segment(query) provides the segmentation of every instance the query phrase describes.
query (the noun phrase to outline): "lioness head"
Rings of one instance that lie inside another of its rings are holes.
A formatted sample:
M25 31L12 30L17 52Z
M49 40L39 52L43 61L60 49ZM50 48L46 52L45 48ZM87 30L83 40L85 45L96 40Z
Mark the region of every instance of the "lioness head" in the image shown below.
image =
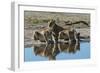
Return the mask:
M49 21L48 24L49 28L53 28L55 24L55 19L54 21L53 19Z

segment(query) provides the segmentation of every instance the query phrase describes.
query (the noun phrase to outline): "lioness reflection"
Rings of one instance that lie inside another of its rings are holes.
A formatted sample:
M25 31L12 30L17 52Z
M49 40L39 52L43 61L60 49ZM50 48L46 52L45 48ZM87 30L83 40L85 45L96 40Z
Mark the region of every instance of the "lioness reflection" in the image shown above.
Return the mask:
M80 43L70 43L72 44L66 43L57 43L59 44L55 43L57 44L40 44L34 45L33 52L35 53L36 57L37 55L40 56L48 58L50 60L56 60L56 56L61 53L63 52L64 53L70 53L68 54L73 53L73 54L76 53L79 49L80 51Z

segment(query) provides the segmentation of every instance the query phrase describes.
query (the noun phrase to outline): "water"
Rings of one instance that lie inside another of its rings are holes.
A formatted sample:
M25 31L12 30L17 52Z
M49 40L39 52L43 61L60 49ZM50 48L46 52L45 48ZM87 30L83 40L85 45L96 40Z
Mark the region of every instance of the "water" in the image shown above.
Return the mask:
M24 60L25 62L36 61L41 61L56 60L67 60L82 59L89 59L90 57L90 43L88 42L81 42L79 43L75 44L77 43L69 44L65 43L59 44L51 44L47 45L47 44L34 45L33 48L24 48Z

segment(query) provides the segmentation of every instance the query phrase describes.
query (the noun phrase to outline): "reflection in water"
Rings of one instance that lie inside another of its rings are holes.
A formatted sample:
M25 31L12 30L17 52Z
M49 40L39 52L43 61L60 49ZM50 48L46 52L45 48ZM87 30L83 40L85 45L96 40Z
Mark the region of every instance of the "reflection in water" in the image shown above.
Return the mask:
M45 57L49 59L50 60L56 60L56 56L63 52L64 53L70 53L68 54L72 53L75 54L76 52L80 50L80 43L71 43L73 44L65 43L56 43L54 44L35 44L33 50L33 54L34 52L37 57L37 55L40 56Z

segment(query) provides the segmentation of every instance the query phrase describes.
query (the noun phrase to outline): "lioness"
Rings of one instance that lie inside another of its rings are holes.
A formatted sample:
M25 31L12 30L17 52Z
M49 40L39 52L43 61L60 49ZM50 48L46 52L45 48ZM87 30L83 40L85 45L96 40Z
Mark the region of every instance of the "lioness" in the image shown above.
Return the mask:
M64 30L60 32L59 33L58 39L60 40L67 41L71 44L71 43L78 42L79 42L79 35L81 34L77 33L74 29L72 30Z
M45 42L48 43L53 41L52 37L54 36L50 35L53 33L47 28L46 29L36 30L34 33L34 40L37 40L41 42Z
M55 40L55 43L58 43L58 40L59 32L64 30L64 28L60 26L57 25L55 21L56 20L51 20L47 23L50 24L48 26L49 28L52 32L52 34Z

